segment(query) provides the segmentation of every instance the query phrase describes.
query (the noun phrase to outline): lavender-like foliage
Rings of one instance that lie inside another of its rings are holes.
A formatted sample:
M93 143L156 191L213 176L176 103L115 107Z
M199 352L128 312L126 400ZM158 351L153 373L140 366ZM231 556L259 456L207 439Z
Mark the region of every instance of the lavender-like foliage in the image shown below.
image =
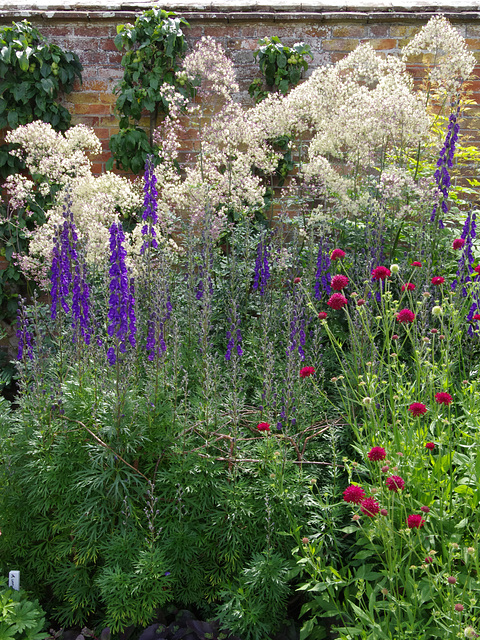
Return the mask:
M157 207L157 199L158 193L156 187L157 179L154 172L154 167L153 156L149 154L145 163L144 186L144 198L142 219L144 222L141 232L145 239L142 245L141 251L142 255L148 247L158 248L158 244L156 238L156 233L154 227L158 220Z
M322 296L322 291L329 295L331 292L331 288L330 284L331 280L331 276L329 269L331 264L329 246L328 242L325 238L321 238L318 251L317 260L317 266L314 297L319 300Z
M442 213L447 213L448 209L447 204L448 195L451 184L451 180L448 168L452 168L456 143L458 139L459 126L458 119L460 111L459 105L455 112L450 115L448 128L446 137L437 162L437 169L434 175L438 190L442 195L441 209ZM438 206L437 203L434 207L430 218L430 222L434 223L437 217ZM438 217L438 222L439 228L445 228L440 214Z
M111 277L110 284L109 310L107 315L109 322L107 329L108 336L116 338L116 345L120 353L125 353L127 338L134 347L136 330L135 315L134 283L133 279L129 282L127 269L125 261L126 251L123 245L125 238L121 224L113 223L110 228L110 265L109 273ZM118 354L112 345L108 350L107 357L109 364L113 365L117 360Z

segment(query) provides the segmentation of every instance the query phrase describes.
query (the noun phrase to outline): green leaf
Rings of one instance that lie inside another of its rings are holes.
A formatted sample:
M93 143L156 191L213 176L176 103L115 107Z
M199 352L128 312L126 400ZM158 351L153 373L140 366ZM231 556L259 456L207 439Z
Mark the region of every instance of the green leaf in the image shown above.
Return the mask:
M17 111L13 110L10 110L7 116L8 126L14 129L17 127L18 123L18 115Z

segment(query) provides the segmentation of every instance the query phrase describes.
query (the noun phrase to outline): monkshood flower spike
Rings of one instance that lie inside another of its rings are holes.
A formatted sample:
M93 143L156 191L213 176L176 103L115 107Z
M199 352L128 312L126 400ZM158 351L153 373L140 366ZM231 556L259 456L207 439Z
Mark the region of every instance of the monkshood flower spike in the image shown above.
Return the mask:
M107 332L110 337L115 339L115 347L111 346L107 353L107 358L110 365L114 365L118 357L118 352L125 353L127 339L133 347L135 343L136 324L134 306L135 305L133 280L129 281L125 260L126 256L126 251L123 245L125 238L121 224L113 223L110 228L110 265L109 274L111 278L110 283L110 291Z
M145 239L142 245L141 252L143 254L148 246L158 248L154 226L158 222L157 203L158 193L156 187L157 179L154 172L154 165L153 156L149 154L145 163L144 186L144 198L142 219L144 222L141 232Z
M458 120L460 112L460 107L458 106L455 112L450 115L448 129L444 144L440 152L439 158L437 162L437 169L434 175L438 190L442 194L441 209L442 213L447 213L448 209L447 204L448 195L451 184L450 175L448 171L453 165L456 143L458 139L459 125ZM433 224L438 216L438 222L439 228L445 228L441 218L441 214L437 216L438 207L437 203L433 209L430 220Z

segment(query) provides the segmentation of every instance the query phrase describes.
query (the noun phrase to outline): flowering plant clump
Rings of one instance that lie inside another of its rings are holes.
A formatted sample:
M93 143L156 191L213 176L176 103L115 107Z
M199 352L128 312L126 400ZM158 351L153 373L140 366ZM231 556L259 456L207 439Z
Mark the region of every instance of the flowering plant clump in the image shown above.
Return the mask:
M399 312L397 313L396 318L398 322L406 324L413 323L415 319L415 314L410 310L406 308L404 308Z
M421 515L415 514L413 514L408 516L406 521L407 525L407 527L411 529L415 528L419 529L419 528L423 527L426 521L423 519Z
M478 382L478 320L480 304L475 208L465 212L448 179L459 154L465 94L460 82L415 87L404 60L379 54L365 44L331 67L322 67L285 95L270 95L250 109L238 104L234 67L218 42L206 37L188 55L174 85L150 87L170 108L154 136L163 162L147 158L144 178L127 185L119 177L91 175L88 133L82 129L59 138L37 123L29 132L50 139L47 152L20 133L18 151L53 178L26 173L12 192L28 206L44 206L46 224L32 231L32 259L42 268L52 306L34 298L18 310L18 393L12 413L6 400L0 404L0 555L5 566L26 567L42 577L38 589L53 595L59 623L87 625L96 602L113 633L151 620L163 605L206 607L222 627L248 640L274 636L286 616L293 551L302 591L307 591L302 637L308 638L322 616L328 617L335 637L454 637L476 613L479 530L476 448L480 386ZM439 19L415 42L441 44L442 33L456 74L467 70L453 27ZM284 188L275 172L280 156L295 169ZM451 287L432 290L432 274L455 274ZM193 155L184 163L183 140L192 141ZM421 53L427 64L444 50ZM61 494L62 510L49 506ZM468 597L460 597L459 585L468 585ZM71 163L76 139L78 166ZM66 147L64 166L58 149ZM454 251L455 239L466 242Z
M382 266L378 266L372 270L372 276L373 280L384 280L391 275L391 271L386 267Z
M438 404L442 404L447 405L451 404L453 400L452 396L449 393L445 392L439 392L435 394L435 400Z
M336 291L340 291L347 287L349 282L348 277L347 277L343 275L335 275L332 279L330 284L331 284L332 289Z
M387 488L391 491L396 492L400 490L403 490L405 486L405 482L404 479L399 476L394 475L387 478L386 481Z
M411 414L415 417L417 417L423 415L427 412L427 407L422 403L418 402L414 402L409 405L408 409Z
M375 499L371 497L366 497L360 504L360 509L362 513L372 518L379 513L380 509L380 505Z
M343 495L344 501L349 503L360 504L364 500L366 496L365 492L361 486L355 485L350 485L344 490Z
M330 259L333 261L338 259L342 259L345 257L346 253L341 249L338 248L333 250L330 256Z
M349 303L346 297L339 293L335 293L330 296L327 302L328 306L335 310L340 310Z
M315 372L315 368L311 366L306 366L301 369L299 374L301 378L305 378L310 376L314 374Z
M367 456L370 461L381 461L385 459L386 457L386 452L384 448L380 447L376 446L378 447L374 447L368 452Z
M270 424L265 422L261 422L257 425L257 429L260 431L270 431Z

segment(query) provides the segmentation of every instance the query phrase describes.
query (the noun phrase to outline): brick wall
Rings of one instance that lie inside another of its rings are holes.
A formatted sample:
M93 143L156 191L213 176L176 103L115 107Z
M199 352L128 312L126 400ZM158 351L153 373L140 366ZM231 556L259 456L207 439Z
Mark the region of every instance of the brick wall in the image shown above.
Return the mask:
M209 35L220 41L235 64L241 89L239 99L249 103L248 87L252 79L260 75L252 54L260 38L276 35L286 44L291 45L298 41L304 41L310 45L314 58L309 69L336 62L362 42L369 41L376 50L386 53L397 53L408 40L431 16L433 12L425 11L419 13L374 11L366 12L314 12L300 11L279 13L255 11L218 12L189 10L181 13L192 26L185 32L190 46L203 35ZM121 56L113 43L117 25L134 21L138 11L23 11L11 9L0 11L0 24L27 19L52 41L77 53L84 67L82 85L78 84L68 98L67 105L73 115L72 124L83 123L93 127L103 144L104 152L94 163L94 172L101 172L110 156L108 145L109 137L118 131L118 121L114 114L115 97L113 92L116 84L122 77ZM473 11L444 11L446 15L460 31L480 62L480 13ZM473 96L480 103L480 81L473 81ZM421 67L422 59L414 61L417 68Z

